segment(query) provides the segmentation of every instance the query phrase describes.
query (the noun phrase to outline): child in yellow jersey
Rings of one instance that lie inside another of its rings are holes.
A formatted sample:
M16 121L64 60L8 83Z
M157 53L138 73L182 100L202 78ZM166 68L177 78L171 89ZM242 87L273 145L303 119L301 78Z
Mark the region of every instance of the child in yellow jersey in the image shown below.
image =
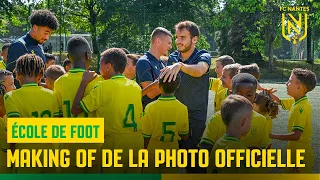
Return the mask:
M159 168L154 167L154 158L155 154L154 153L156 149L173 149L178 150L179 148L178 140L182 139L185 140L188 138L189 129L188 112L187 107L175 98L174 93L178 87L180 83L180 76L177 76L175 81L167 82L169 81L164 82L161 78L159 82L159 87L161 92L161 96L155 101L151 103L146 106L144 115L141 121L142 127L142 133L144 137L144 145L145 149L148 149L149 155L149 167L143 169L143 173L178 173L179 168L166 168L164 163Z
M74 99L74 97L80 85L84 72L89 69L90 63L92 59L91 51L90 46L87 40L80 36L73 36L68 42L67 47L68 57L72 67L67 73L63 75L54 82L54 93L57 98L58 104L64 118L72 118L77 117L81 118L86 117L97 117L95 111L89 112L91 113L83 112L76 115L71 113L71 109ZM99 152L101 148L101 144L91 143L65 143L60 145L60 149L68 149L70 152L70 167L66 168L61 168L60 171L62 173L99 173L101 170L100 166L101 164L101 157ZM76 165L76 151L79 149L97 149L97 154L96 159L93 163L93 167L78 168ZM102 76L98 76L86 86L84 96L88 95L89 93L98 82L103 80Z
M209 81L209 90L215 92L215 99L214 101L215 103L218 97L217 95L218 93L219 92L224 89L224 88L220 79L222 76L223 67L230 64L234 64L235 62L233 58L231 56L227 55L223 55L223 56L218 57L215 62L215 71L217 75L217 78L210 78Z
M6 114L7 118L14 117L19 117L23 118L32 117L36 118L49 117L54 117L59 115L57 103L53 93L53 91L42 87L38 85L44 75L45 65L40 57L33 54L27 54L20 57L16 62L16 68L17 78L22 86L20 89L14 90L5 94L4 99L5 99L4 104L5 102ZM32 144L19 143L15 145L15 149L54 149L54 145L51 143L38 143ZM56 172L56 168L40 168L42 167L23 168L17 167L17 173L52 173ZM44 157L40 156L40 160Z
M14 84L14 80L13 73L7 70L4 70L0 69L0 81L2 85L4 85L6 92L9 92L16 89L15 85Z
M278 103L275 102L267 91L261 91L261 92L257 94L253 105L255 111L266 117L268 124L268 133L269 135L272 131L272 119L276 118L279 112L279 108Z
M214 108L214 112L220 111L220 108L221 104L228 95L229 95L232 88L232 79L237 73L238 68L242 67L241 66L240 64L236 63L237 64L233 64L227 65L223 67L221 79L222 85L224 88L216 93L215 103Z
M250 148L265 148L269 146L270 142L268 135L268 124L266 118L257 112L253 111L252 116L252 126L250 132L246 136L241 139L246 146ZM200 144L201 148L211 150L213 146L222 135L225 134L226 130L225 126L223 126L222 116L220 111L215 113L213 117L207 125L201 140ZM255 94L257 86L257 81L255 77L250 74L245 73L241 73L236 75L232 78L232 93L246 97L252 104L255 98Z
M13 172L13 168L8 168L7 165L7 150L10 149L10 144L7 143L7 130L5 116L6 112L5 114L4 100L3 97L6 92L5 89L6 89L4 85L0 84L0 173L11 173Z
M125 53L120 48L112 48L105 51L101 54L100 65L100 72L105 80L99 83L88 95L84 97L85 87L94 79L96 75L94 72L86 71L83 76L80 86L73 101L72 112L74 114L78 114L82 112L90 113L96 111L97 113L97 117L103 117L105 121L104 126L105 141L101 149L123 149L120 162L124 166L121 168L104 168L101 170L105 173L141 173L141 168L129 168L128 160L129 156L129 149L132 149L134 153L133 156L134 163L137 163L138 157L138 151L143 148L143 137L140 130L140 117L142 113L141 88L135 81L125 78L122 74L126 66L127 61ZM103 159L103 164L105 164L106 159Z
M296 101L289 100L284 103L282 103L284 107L290 111L288 121L288 134L277 134L271 133L269 138L281 140L289 141L287 145L287 149L291 150L292 155L291 158L291 162L296 163L296 149L303 149L305 150L303 163L305 164L305 168L287 168L286 170L290 173L312 173L312 171L314 160L314 154L313 149L311 144L312 130L312 108L306 94L314 89L316 85L317 80L316 75L311 71L297 68L292 70L290 78L286 84L287 88L287 94L292 97ZM280 102L279 98L274 98L279 102Z
M210 154L209 165L207 169L207 173L244 173L248 172L248 168L245 167L245 160L242 161L240 167L236 167L236 163L232 163L231 167L220 168L216 167L215 163L217 158L216 151L219 150L242 150L247 149L246 145L240 141L241 137L247 136L246 134L250 133L252 117L252 105L250 101L243 96L235 95L229 95L226 99L221 106L221 118L226 128L226 132L222 137L218 139L213 148Z

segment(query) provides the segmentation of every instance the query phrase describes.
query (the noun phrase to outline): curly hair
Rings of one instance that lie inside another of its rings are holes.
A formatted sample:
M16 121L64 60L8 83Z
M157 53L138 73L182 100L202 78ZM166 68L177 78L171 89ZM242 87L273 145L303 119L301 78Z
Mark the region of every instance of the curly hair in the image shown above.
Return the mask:
M261 92L257 94L255 101L256 104L260 107L261 113L267 113L272 119L276 117L277 116L279 112L279 108L278 103L275 102L272 98L270 94L266 91L261 91Z
M37 10L36 12L35 10L29 18L29 21L33 27L33 25L42 26L46 26L53 30L59 29L58 28L59 24L57 19L55 15L51 11L47 10Z
M42 59L38 56L33 54L26 54L24 55L19 57L17 61L16 62L16 67L15 69L16 73L23 76L36 77L39 75L44 75L45 69L46 68L44 63Z

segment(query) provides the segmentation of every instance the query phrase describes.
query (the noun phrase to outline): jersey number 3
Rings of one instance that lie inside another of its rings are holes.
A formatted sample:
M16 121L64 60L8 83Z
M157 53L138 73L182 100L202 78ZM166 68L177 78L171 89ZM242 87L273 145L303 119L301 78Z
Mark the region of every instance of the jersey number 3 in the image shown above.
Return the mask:
M134 114L134 106L133 104L129 104L127 108L125 118L123 120L123 127L126 128L133 128L135 132L136 130L137 132L137 125L135 121ZM131 119L132 122L130 123L129 124L128 120ZM131 118L129 118L130 116Z

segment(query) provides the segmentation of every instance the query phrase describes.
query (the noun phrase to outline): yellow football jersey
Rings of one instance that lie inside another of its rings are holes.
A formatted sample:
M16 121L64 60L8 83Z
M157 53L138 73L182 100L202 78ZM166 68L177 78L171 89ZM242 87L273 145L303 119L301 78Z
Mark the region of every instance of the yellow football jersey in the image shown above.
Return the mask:
M207 125L204 132L202 137L201 142L204 142L208 144L214 145L214 143L226 133L226 128L222 120L221 111L219 111L215 113Z
M150 147L154 144L159 146L153 148L165 149L166 147L170 148L174 148L175 144L178 149L178 140L181 139L179 135L187 135L189 132L189 128L188 111L186 106L179 101L174 97L165 97L161 96L155 101L151 103L146 106L144 115L141 122L142 124L142 133L145 138L150 138L149 145Z
M150 138L150 140L147 148L149 153L149 167L143 169L143 173L178 173L180 169L176 168L166 168L164 164L159 167L154 167L155 161L154 156L155 149L179 149L178 139L179 140L181 139L179 135L188 135L189 131L189 127L188 112L187 107L175 98L174 96L170 97L165 97L161 96L154 102L150 103L146 106L144 115L141 121L142 129L142 133L145 138Z
M229 90L226 88L225 88L221 90L217 93L214 104L214 112L216 112L220 111L221 106L222 102L226 99L229 94Z
M140 116L142 113L141 90L140 86L134 81L126 78L122 75L116 75L107 80L101 82L86 96L80 101L80 105L84 112L88 113L97 110L97 117L105 117L105 137L112 133L130 133L137 132L138 128L139 128Z
M10 146L7 142L7 132L6 128L5 121L4 119L0 118L0 151L0 172L8 172L12 171L12 168L7 168L7 155L6 153L9 148L10 150Z
M9 117L40 117L38 118L47 117L55 117L59 115L59 112L56 98L53 94L53 91L50 90L37 85L36 83L29 83L27 84L23 84L21 88L10 92L6 93L4 97L4 101L6 109L6 115L9 119Z
M239 150L243 150L247 149L247 148L244 143L243 143L238 139L237 138L225 135L218 139L218 140L215 144L210 154L209 163L209 165L207 169L207 173L231 173L229 174L236 173L244 173L248 172L249 168L246 168L245 160L242 160L240 164L240 167L236 167L236 161L232 161L231 167L219 168L215 166L217 156L216 156L215 152L220 149L225 150L230 149Z
M224 88L222 85L222 81L218 78L210 78L209 81L209 90L213 91L217 93L218 92Z
M266 118L258 113L254 111L253 112L252 117L251 128L247 135L246 136L241 138L241 141L248 147L253 147L266 148L269 144L271 141L269 137L268 130L268 126ZM219 112L215 113L213 117L206 127L202 138L202 142L203 142L214 145L213 144L226 133L226 128L222 120L221 114L222 113Z
M11 91L5 94L4 98L4 102L6 110L6 114L7 118L14 117L32 117L36 118L49 117L54 117L59 115L59 112L56 98L51 90L39 86L35 83L30 83L26 84L23 84L21 88L16 90ZM54 145L51 143L18 143L14 145L16 149L54 149ZM40 173L47 172L54 173L56 168L42 168L17 168L17 173ZM40 159L43 158L43 155L40 155Z
M141 88L135 81L127 79L122 75L115 75L109 79L98 83L98 85L86 96L80 101L80 105L84 112L88 113L95 111L97 112L97 117L103 117L104 119L105 141L102 146L102 149L123 149L121 164L123 164L123 168L104 168L101 170L105 173L137 173L141 172L141 168L129 168L128 162L129 154L128 149L134 149L134 159L138 159L138 150L143 148L143 137L141 133L141 127L140 120L142 113Z
M85 71L84 69L76 68L72 68L65 74L56 80L54 86L54 93L57 98L59 107L63 114L63 117L96 117L95 112L89 113L81 113L77 115L73 115L71 114L71 110L72 104L81 82L83 74ZM85 96L89 94L89 93L98 82L104 80L102 76L98 76L92 81L88 84L85 90L84 95Z
M6 64L2 59L0 62L0 69L6 70Z
M288 131L289 133L293 131L294 130L298 130L302 132L302 133L299 140L297 141L289 141L287 147L287 149L291 149L292 151L292 159L295 159L295 150L298 149L305 149L304 160L304 162L306 166L305 168L299 168L302 173L311 173L314 161L314 152L311 144L312 132L312 108L310 103L307 97L305 96L296 101L290 109L288 124Z
M281 99L280 102L281 106L283 109L284 110L290 110L293 105L295 102L294 98L288 98L284 99Z
M295 102L293 106L290 110L288 125L288 132L292 132L292 130L299 130L303 132L299 140L297 141L302 142L309 142L311 141L312 133L312 108L310 103L307 97L305 96Z

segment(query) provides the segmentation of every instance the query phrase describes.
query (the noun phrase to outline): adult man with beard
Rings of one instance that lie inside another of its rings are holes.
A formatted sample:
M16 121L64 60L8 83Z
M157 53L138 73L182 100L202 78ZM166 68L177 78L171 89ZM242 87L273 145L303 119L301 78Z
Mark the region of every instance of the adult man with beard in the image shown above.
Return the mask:
M185 141L180 141L180 148L185 149L195 149L199 143L204 130L207 117L208 96L209 80L209 68L211 64L211 57L206 50L197 50L195 46L200 35L199 27L194 22L188 21L183 21L175 25L177 51L173 52L169 57L168 66L162 69L162 73L160 78L164 78L164 82L174 80L179 72L181 76L181 83L175 94L178 100L188 107L189 123L189 138ZM202 172L197 168L191 168L189 163L186 171L190 173Z
M29 32L15 41L11 44L8 50L7 65L6 69L12 72L16 65L16 60L21 56L25 54L29 53L37 55L46 63L46 59L42 45L46 41L48 40L53 31L58 28L58 21L54 14L48 10L38 10L33 12L29 19L30 25L31 23L31 28ZM15 81L16 88L20 87L19 81Z
M162 27L158 27L154 29L151 35L151 45L149 50L143 56L138 59L136 66L136 82L144 89L152 83L153 87L148 93L142 97L143 109L149 103L157 99L161 93L158 85L157 80L160 74L160 70L164 68L166 64L159 58L162 56L167 56L169 51L172 47L172 34L166 29Z

